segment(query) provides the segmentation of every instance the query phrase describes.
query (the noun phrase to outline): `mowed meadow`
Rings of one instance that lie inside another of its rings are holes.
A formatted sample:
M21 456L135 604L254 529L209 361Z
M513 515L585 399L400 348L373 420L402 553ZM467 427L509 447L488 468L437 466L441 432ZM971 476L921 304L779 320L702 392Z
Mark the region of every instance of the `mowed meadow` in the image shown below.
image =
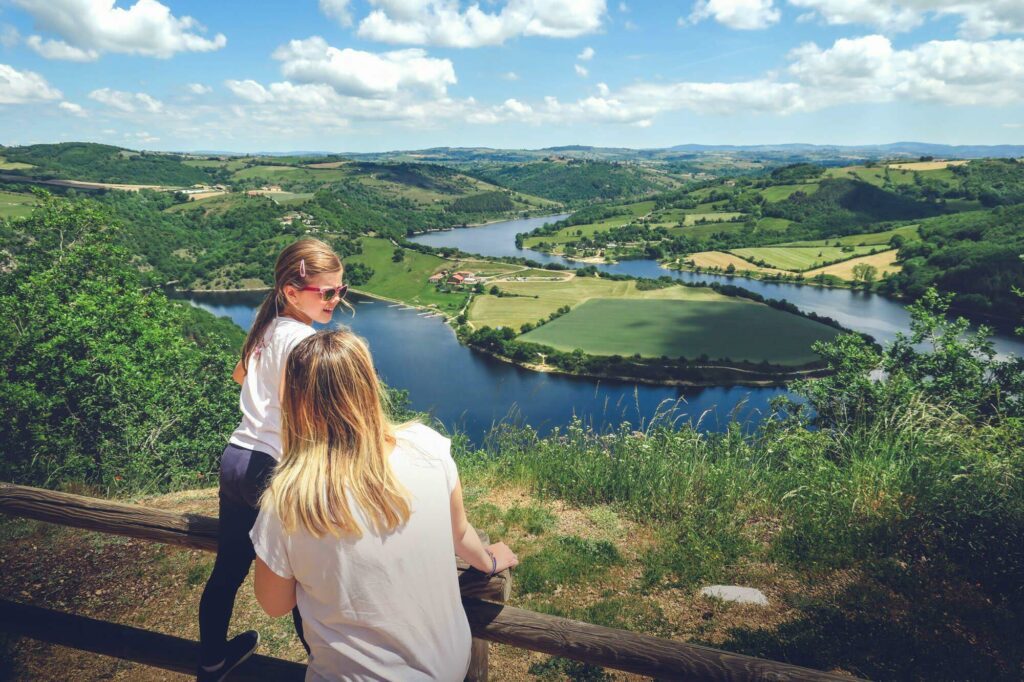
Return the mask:
M811 350L813 342L832 340L839 332L818 322L773 309L760 303L706 301L591 299L564 315L520 337L523 341L541 344L568 352L578 348L590 354L628 356L634 354L647 357L678 357L741 361L752 363L766 362L777 365L799 366L819 361L819 356Z

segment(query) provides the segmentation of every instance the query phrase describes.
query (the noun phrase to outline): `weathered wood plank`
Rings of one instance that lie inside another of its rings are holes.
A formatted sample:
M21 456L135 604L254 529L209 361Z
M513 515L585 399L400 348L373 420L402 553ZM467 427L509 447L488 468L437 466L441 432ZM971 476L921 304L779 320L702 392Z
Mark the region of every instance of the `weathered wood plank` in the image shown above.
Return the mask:
M78 495L0 482L0 511L7 514L99 532L132 537L208 551L216 552L218 522L217 518L194 514L178 514L173 512ZM457 568L463 596L484 598L499 601L506 600L510 589L510 573L505 571L488 580L486 575L472 569L463 561L457 559Z
M463 599L464 605L474 637L653 677L662 680L728 680L833 681L850 682L853 678L723 651L697 645L666 640L640 634L537 613L501 604L474 599Z
M0 599L0 628L13 634L186 674L194 674L199 658L199 643L194 641L132 627ZM254 655L229 676L229 680L248 680L254 682L300 682L305 678L306 666L299 663L258 655Z

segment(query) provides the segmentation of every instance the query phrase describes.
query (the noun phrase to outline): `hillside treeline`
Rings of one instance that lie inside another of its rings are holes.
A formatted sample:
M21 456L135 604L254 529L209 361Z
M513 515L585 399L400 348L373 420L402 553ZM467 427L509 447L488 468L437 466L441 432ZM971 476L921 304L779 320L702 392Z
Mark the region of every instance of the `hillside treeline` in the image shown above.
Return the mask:
M8 161L32 164L35 168L16 171L37 177L129 184L148 184L174 186L190 186L194 184L218 182L223 180L222 174L212 169L194 167L184 164L181 156L151 152L137 152L102 144L73 142L56 144L42 144L17 147L0 148L0 152Z

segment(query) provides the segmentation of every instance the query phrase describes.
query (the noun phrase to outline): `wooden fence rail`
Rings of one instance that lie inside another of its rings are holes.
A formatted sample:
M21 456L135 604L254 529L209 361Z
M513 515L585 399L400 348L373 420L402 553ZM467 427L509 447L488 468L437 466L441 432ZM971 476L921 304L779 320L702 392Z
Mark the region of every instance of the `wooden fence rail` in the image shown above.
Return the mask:
M507 574L490 580L460 563L460 586L473 637L668 680L832 680L849 682L851 678L681 642L677 642L524 610L499 603L507 598L511 583ZM94 531L129 536L210 551L216 550L217 519L209 517L165 511L0 482L0 512ZM187 640L9 602L0 602L0 622L13 632L50 642L63 635L52 632L61 628L80 633L100 624L108 629L107 641L124 643L114 653L99 650L89 637L67 635L67 645L176 670L187 660L191 672L196 658ZM276 665L298 665L266 658ZM183 656L172 661L170 652Z

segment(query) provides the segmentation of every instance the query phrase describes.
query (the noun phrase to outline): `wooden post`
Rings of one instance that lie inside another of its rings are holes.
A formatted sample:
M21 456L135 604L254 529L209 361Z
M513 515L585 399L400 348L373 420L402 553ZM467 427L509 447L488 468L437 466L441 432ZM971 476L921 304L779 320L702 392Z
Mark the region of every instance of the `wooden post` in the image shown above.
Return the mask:
M471 654L470 665L465 678L465 682L487 682L489 673L489 644L487 640L473 637L471 647ZM502 580L500 590L492 599L500 603L505 603L509 598L511 591L510 572L506 569L494 577ZM472 579L472 575L478 575L479 579L486 580L486 576L476 571L464 571L460 578L460 584L464 601L467 596L467 591L465 583ZM480 538L485 546L489 544L489 537L485 533L477 531Z

